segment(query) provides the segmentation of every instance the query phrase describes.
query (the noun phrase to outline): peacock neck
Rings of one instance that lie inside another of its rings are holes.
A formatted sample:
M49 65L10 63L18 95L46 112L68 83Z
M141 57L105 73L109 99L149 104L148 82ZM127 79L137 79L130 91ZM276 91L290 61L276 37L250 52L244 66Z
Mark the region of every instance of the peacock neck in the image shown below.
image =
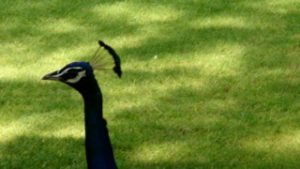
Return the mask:
M93 114L95 113L101 115L98 119L101 117L102 119L102 105L103 101L102 98L102 94L100 88L97 83L96 81L94 84L89 85L89 87L82 92L81 92L84 102L85 112L86 116L88 114Z
M85 144L88 169L117 169L114 158L112 148L110 141L105 119L103 118L102 107L102 96L100 88L96 80L95 79L85 86L89 86L85 90L80 92L82 94L84 101L84 107L85 129Z

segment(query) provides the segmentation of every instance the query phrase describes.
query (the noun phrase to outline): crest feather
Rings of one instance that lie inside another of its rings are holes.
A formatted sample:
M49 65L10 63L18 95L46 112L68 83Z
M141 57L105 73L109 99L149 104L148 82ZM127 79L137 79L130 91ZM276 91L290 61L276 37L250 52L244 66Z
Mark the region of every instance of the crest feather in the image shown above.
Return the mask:
M120 77L122 76L121 63L120 57L119 56L112 47L104 43L103 41L99 40L98 42L100 47L97 49L90 62L92 66L95 70L111 70L111 69Z

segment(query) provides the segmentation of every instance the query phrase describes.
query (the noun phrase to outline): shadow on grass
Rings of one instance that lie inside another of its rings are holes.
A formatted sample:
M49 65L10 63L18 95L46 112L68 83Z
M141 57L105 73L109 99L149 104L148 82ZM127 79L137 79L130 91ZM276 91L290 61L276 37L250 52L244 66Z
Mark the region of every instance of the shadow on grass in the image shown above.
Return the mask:
M100 17L93 10L99 3L95 1L84 2L78 1L58 1L53 4L43 3L29 4L20 1L6 9L4 4L15 2L5 1L2 5L1 21L8 23L12 19L12 24L2 29L4 36L3 43L12 43L19 42L42 57L60 49L71 49L75 47L88 45L99 37L108 37L113 40L120 36L137 37L142 36L144 29L153 29L154 33L132 46L122 46L119 50L125 60L148 62L156 55L165 58L177 55L177 61L184 58L178 58L181 54L188 57L188 52L205 55L206 51L212 51L219 46L226 44L235 44L245 48L241 57L241 66L235 75L211 75L203 73L200 68L186 67L184 71L175 68L165 69L159 72L125 70L126 78L119 82L121 86L130 86L133 81L141 88L163 79L176 80L182 77L183 80L202 81L205 87L190 86L186 83L175 88L166 90L148 99L149 103L135 107L117 109L114 115L108 115L112 141L114 145L118 163L123 168L149 169L156 168L178 168L182 169L207 168L297 168L300 164L298 146L299 132L299 81L296 61L299 49L296 25L300 12L290 11L283 13L268 10L254 5L260 1L225 2L219 1L192 1L183 5L182 1L160 2L160 6L166 6L180 13L180 17L164 21L136 22L124 12L106 17ZM1 144L0 168L85 168L83 140L71 137L45 137L38 133L55 131L70 126L82 126L82 111L81 98L69 89L55 84L45 84L30 82L14 81L8 82L0 81L1 125L7 126L21 119L21 124L31 122L28 132L18 134L15 138ZM131 1L132 9L153 7L158 4L147 2L143 3ZM59 21L71 25L67 31L55 30L55 22ZM123 9L121 1L105 1L104 6L119 6ZM116 98L116 92L106 92L106 98ZM133 95L134 98L148 97L144 92ZM128 93L119 94L119 99L132 99L126 97ZM35 45L31 42L27 47L25 41L33 37ZM162 85L168 85L167 80L162 80ZM24 11L16 15L15 11Z
M205 88L190 88L184 87L158 94L151 103L144 106L118 110L117 115L113 119L118 123L112 128L115 133L116 146L123 146L118 148L131 153L139 157L132 157L144 162L145 167L141 163L137 168L190 168L296 168L299 164L299 154L297 140L299 136L299 105L298 101L299 87L295 84L290 83L285 77L272 79L267 75L259 79L265 82L258 82L250 76L240 77L211 77ZM180 74L177 70L173 72L161 73L161 76L168 77L168 74ZM162 162L164 158L169 159L167 163ZM157 73L145 77L155 77ZM141 133L146 133L141 139ZM190 70L189 75L195 70ZM133 136L131 139L125 136Z
M59 168L70 169L72 168L77 169L86 167L85 160L84 147L83 140L79 139L69 138L51 138L35 136L21 136L16 138L4 146L1 146L1 152L2 154L0 158L1 164L0 163L1 168L9 169L18 168L22 169L33 168L49 168L47 169L55 168Z
M124 41L124 47L120 51L122 54L127 55L134 59L139 59L146 60L158 54L159 55L183 53L196 49L200 51L214 48L219 43L236 43L241 45L245 45L249 49L247 57L252 58L252 54L259 55L268 48L276 49L286 43L287 40L297 32L295 29L296 19L299 13L293 12L281 14L259 8L251 7L260 1L255 1L248 3L243 1L239 2L226 2L219 0L214 2L206 1L182 3L181 1L163 2L159 4L152 2L143 2L135 1L131 2L115 1L104 1L100 3L97 1L84 2L80 1L69 1L49 3L45 2L35 2L29 3L21 1L14 2L6 1L1 6L2 15L1 19L3 23L8 23L2 28L3 40L6 43L12 43L20 42L28 50L36 52L39 58L45 57L52 53L61 49L73 49L84 46L94 46L94 42L100 38L116 39L127 36L129 40L133 37L141 37L150 30L154 32L132 47L126 47L126 41ZM159 8L155 11L157 6L162 7L161 10L167 9L171 9L178 12L179 18L162 20L158 19L157 20L136 15L141 21L136 21L132 12L138 9L151 8L153 12L161 12ZM265 64L275 56L260 56L267 57L263 62ZM106 8L121 11L114 11L108 14ZM63 28L56 28L56 24L61 25ZM277 23L285 26L272 26ZM25 42L33 38L33 42ZM277 59L283 54L279 53ZM99 10L94 11L98 6ZM280 59L284 62L284 57Z
M179 88L165 92L153 99L153 102L140 107L119 109L115 114L109 116L109 126L113 144L117 159L120 168L134 168L138 169L163 168L169 169L178 168L184 169L205 168L295 168L299 165L299 153L295 142L299 136L299 117L296 96L294 92L298 90L297 86L293 86L283 79L272 80L265 83L266 87L258 90L247 78L242 78L237 82L236 77L228 77L224 78L216 77L212 80L219 82L217 86L202 88ZM0 159L2 168L85 168L85 163L83 138L43 136L43 132L47 131L55 133L59 128L65 128L72 124L81 125L82 117L77 115L82 113L79 105L75 104L81 102L80 97L73 100L68 92L56 91L63 85L19 82L13 82L6 84L2 82L0 86L9 86L15 90L2 96L16 96L13 98L25 98L21 95L29 95L25 89L41 89L33 92L31 96L35 98L39 97L38 106L33 106L30 110L24 109L19 114L13 110L6 113L16 113L8 115L2 112L1 124L17 122L22 114L29 118L39 115L38 120L47 116L47 120L32 122L30 132L18 136L0 145L1 154ZM23 107L29 104L26 100L12 99L1 105L1 109L6 111L8 107L16 105ZM162 75L166 77L170 74L177 74L178 70L172 70L176 72L168 71ZM68 103L58 106L62 100L68 100L75 103ZM45 114L56 110L54 118ZM48 93L44 99L41 93ZM250 94L240 94L241 90ZM47 108L42 105L54 105ZM281 89L284 85L288 90ZM149 73L148 77L156 75ZM65 123L69 120L74 122Z
M19 169L37 168L50 169L56 168L67 169L79 169L86 168L85 154L84 149L83 140L74 138L52 138L33 136L22 136L16 138L1 148L1 153L3 153L0 159L1 165L0 163L1 168L6 169L18 168ZM119 166L121 168L143 168L147 169L154 168L190 168L187 166L193 166L197 167L202 166L206 166L196 162L195 164L185 163L176 162L171 164L167 162L149 163L133 163L127 159L123 158L116 161L123 161Z

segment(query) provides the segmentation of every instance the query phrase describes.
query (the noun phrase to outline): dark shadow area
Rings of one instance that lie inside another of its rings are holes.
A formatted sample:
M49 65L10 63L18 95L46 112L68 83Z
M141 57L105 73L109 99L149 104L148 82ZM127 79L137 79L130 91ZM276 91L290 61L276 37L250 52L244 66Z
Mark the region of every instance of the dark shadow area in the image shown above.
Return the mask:
M161 149L175 145L174 149L167 149L154 160L140 164L135 161L129 161L126 166L136 168L185 168L187 169L210 168L295 168L299 165L299 151L297 151L298 144L289 144L297 139L300 125L298 97L299 95L299 87L290 83L284 79L280 79L269 81L263 83L264 87L255 85L258 83L247 77L236 79L236 77L212 77L212 81L218 82L218 86L209 87L196 89L184 87L158 95L151 104L130 109L119 110L113 120L118 123L110 128L114 133L115 147L120 154L124 153L129 156L135 156L139 153L145 153L142 151L138 151L138 147L142 145L149 146L149 155L157 149L151 149L153 145L162 145ZM173 155L169 162L164 163L158 157L164 157L163 153L167 156L172 153ZM175 69L174 72L160 73L165 77L172 73L179 74ZM140 133L145 133L142 137ZM179 145L184 144L183 148ZM180 148L179 152L176 148Z
M111 15L103 13L101 18L101 6L122 6L123 1L102 1L101 3L97 1L90 1L86 2L80 1L56 1L55 3L37 2L28 3L20 1L15 2L5 1L3 4L11 3L10 8L2 9L1 22L13 24L2 30L3 38L3 42L7 43L18 42L26 46L26 50L34 51L41 58L61 49L74 49L81 46L96 46L95 41L102 38L114 39L120 36L140 36L146 33L143 29L157 28L154 35L150 36L134 47L126 47L118 50L125 60L129 58L136 60L142 60L146 61L157 55L163 57L168 55L190 52L196 49L200 51L212 50L219 44L229 43L242 45L246 47L246 52L244 57L246 70L264 66L275 66L279 63L285 62L289 63L290 61L286 56L286 51L291 47L295 45L296 41L291 39L298 31L294 28L298 26L296 20L299 12L293 11L282 14L269 11L262 8L256 8L250 5L260 3L254 0L251 4L244 1L239 2L218 0L213 2L207 1L191 1L183 3L181 1L161 2L160 6L170 8L180 13L178 18L174 20L170 19L162 22L156 21L141 23L136 22L124 12L120 12L119 16L112 11ZM214 17L218 17L221 19L231 18L236 19L241 22L242 26L228 25L211 25L199 28L191 26L193 22L201 21L207 19L214 22ZM134 1L128 4L133 5L132 10L146 7L155 8L155 2L144 2ZM70 22L70 31L55 31L55 26L50 26L60 22L68 24ZM37 43L25 42L29 37L38 39ZM100 7L99 15L93 11L95 7ZM273 53L273 51L285 45L285 48ZM270 55L265 56L266 50L270 50ZM277 27L272 23L284 25ZM88 55L83 57L87 59Z
M61 164L59 168L64 169L70 168L75 169L79 169L86 168L86 163L85 158L83 141L82 139L68 138L50 138L34 136L21 136L16 138L9 143L1 147L1 153L4 153L0 158L0 166L6 168L17 168L21 169L32 168L37 168L50 169L57 168L57 164ZM155 164L149 163L139 163L135 164L131 162L126 159L120 159L117 161L122 161L126 163L119 164L120 168L143 168L147 169L154 168L187 168L192 164L186 163L172 163L174 164L160 162ZM202 166L206 166L206 164L199 164L197 163L191 165L196 167Z
M1 125L5 126L15 122L31 126L30 130L32 130L36 133L43 132L52 131L74 125L83 125L82 119L83 119L83 107L81 96L64 84L39 82L33 81L0 81L0 92L1 96L0 101L1 112L0 110L1 117L0 121ZM34 122L34 126L30 124Z
M51 138L35 136L20 136L5 145L1 145L1 152L2 154L0 158L0 168L6 168L10 169L17 168L23 169L30 168L41 168L50 169L57 168L57 164L61 164L59 168L65 169L70 168L79 169L86 168L83 139L65 138Z
M241 64L234 75L211 75L204 72L202 68L184 66L163 69L155 72L145 71L124 70L124 79L104 83L105 110L111 111L107 105L113 105L111 98L125 102L129 95L136 99L147 97L147 91L135 94L124 91L120 94L108 91L109 83L116 82L121 89L134 85L157 93L150 102L143 105L119 108L112 114L106 114L114 148L119 166L125 169L191 169L211 168L220 169L231 168L264 169L297 168L300 164L299 138L300 116L299 98L300 94L299 81L299 11L287 11L283 13L269 10L256 5L261 1L208 1L162 1L159 6L171 8L181 14L176 20L156 21L138 23L123 13L100 16L93 11L96 5L122 5L123 1L55 1L51 4L46 1L36 2L10 1L6 0L0 3L0 22L12 25L0 28L3 45L17 42L23 44L26 50L31 50L40 56L37 60L61 49L70 50L82 46L94 45L99 38L113 39L122 36L142 36L144 29L155 28L153 36L146 37L134 46L127 46L116 49L125 61L139 61L147 64L156 55L163 59L170 57L170 65L172 65L172 55L189 57L188 52L204 54L208 51L212 51L220 45L231 44L243 47L243 52L240 59ZM60 163L62 169L85 168L83 139L68 137L43 137L38 133L55 131L70 126L83 126L82 101L79 95L71 89L61 84L23 81L10 81L0 80L0 122L2 126L8 126L12 123L32 118L39 119L28 129L32 134L17 137L0 144L0 168L11 169L20 167L27 168L54 168ZM148 84L157 83L164 85L181 79L187 81L176 87L162 92L145 88ZM129 6L134 5L133 9L155 7L155 2L130 1ZM59 20L71 25L70 31L52 31L52 26ZM215 17L220 19L233 18L231 23L218 25L214 23ZM158 152L152 159L147 159L146 154L155 154L153 147L162 147L165 153ZM193 22L200 22L206 19L212 23L202 27L193 26ZM189 80L202 82L204 86L189 85ZM25 41L31 38L34 39L34 43ZM236 19L241 22L234 26ZM164 149L172 146L175 149ZM5 10L4 6L11 6ZM159 159L166 156L165 160Z

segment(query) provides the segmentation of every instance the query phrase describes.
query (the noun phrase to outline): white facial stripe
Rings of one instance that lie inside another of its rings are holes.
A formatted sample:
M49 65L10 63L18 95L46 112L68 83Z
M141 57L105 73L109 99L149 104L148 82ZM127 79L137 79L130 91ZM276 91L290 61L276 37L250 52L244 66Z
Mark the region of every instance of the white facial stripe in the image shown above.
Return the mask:
M78 73L76 77L72 79L69 79L65 82L72 83L76 83L82 79L80 78L82 78L86 76L86 71L84 70L79 72Z
M61 76L70 70L74 69L75 70L80 70L83 68L79 67L70 67L64 70L60 73L59 74L52 76L55 77L60 77Z

